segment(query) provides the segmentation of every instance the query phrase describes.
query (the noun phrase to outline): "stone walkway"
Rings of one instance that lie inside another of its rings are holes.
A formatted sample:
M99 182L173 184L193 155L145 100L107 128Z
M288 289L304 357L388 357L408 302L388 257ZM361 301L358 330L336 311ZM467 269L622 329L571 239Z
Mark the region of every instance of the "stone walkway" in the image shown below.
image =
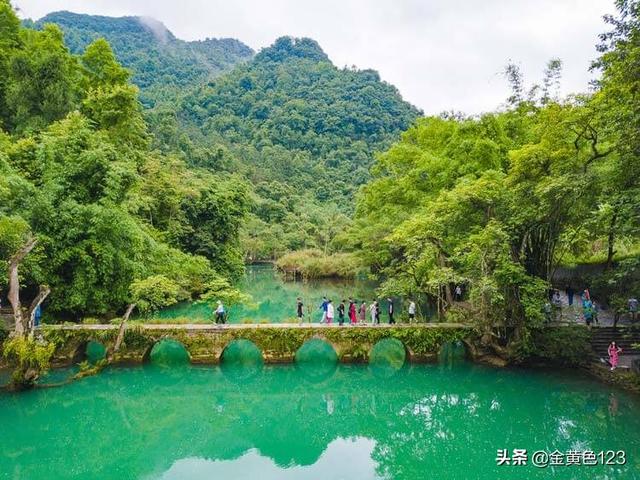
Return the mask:
M583 317L582 301L579 293L574 294L573 305L569 305L567 295L562 289L560 293L562 304L560 315L555 320L555 322L582 324L586 324ZM593 326L613 326L614 316L614 312L610 309L604 309L598 299L595 300L599 307L598 314L598 323L592 323ZM621 316L618 322L617 326L631 325L630 316L626 314Z

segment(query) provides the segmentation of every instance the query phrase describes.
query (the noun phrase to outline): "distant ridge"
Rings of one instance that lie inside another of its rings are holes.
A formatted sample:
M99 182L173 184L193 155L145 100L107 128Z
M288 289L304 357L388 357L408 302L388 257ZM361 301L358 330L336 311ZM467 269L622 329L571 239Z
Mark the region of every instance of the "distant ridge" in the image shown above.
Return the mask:
M119 61L133 72L133 82L141 88L141 99L146 106L151 107L162 97L162 92L171 87L187 87L207 81L231 69L236 65L253 57L254 51L239 40L230 38L210 38L199 41L186 41L176 38L162 22L148 17L113 17L79 14L65 11L51 13L32 23L35 28L40 28L47 23L55 23L64 31L66 44L75 53L81 53L90 42L103 36L110 43Z

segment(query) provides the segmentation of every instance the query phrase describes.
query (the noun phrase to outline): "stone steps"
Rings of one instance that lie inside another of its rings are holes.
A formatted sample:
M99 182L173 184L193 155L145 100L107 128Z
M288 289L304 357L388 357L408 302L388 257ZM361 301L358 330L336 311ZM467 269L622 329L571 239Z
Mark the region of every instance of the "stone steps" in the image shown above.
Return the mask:
M608 347L611 341L615 341L617 345L623 349L622 355L635 355L640 354L640 349L632 347L632 344L640 344L640 326L635 327L620 327L616 328L610 327L597 327L592 329L592 334L591 345L594 352L597 357L606 357Z

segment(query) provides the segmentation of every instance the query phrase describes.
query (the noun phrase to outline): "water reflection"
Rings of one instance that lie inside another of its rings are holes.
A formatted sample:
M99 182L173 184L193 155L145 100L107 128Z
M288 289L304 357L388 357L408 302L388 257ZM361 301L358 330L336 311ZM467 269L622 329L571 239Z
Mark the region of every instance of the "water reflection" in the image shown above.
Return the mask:
M369 368L377 377L386 378L396 374L405 364L406 356L406 350L403 343L394 338L386 338L376 343L371 350L369 358Z
M198 480L223 479L239 479L284 480L289 479L302 480L333 479L350 479L365 480L379 478L370 459L375 445L375 441L365 438L358 437L347 439L340 438L331 442L317 461L307 465L293 465L289 468L283 469L274 463L272 459L261 455L259 451L252 449L240 457L234 460L210 460L202 458L192 458L180 459L173 464L170 469L159 477L163 480L184 479Z
M499 370L464 364L445 369L428 365L405 366L383 382L366 366L338 365L331 376L316 384L304 378L310 371L297 366L265 366L252 381L232 380L233 371L212 367L107 369L101 374L61 388L18 395L0 394L0 425L11 435L0 435L0 477L16 479L99 479L218 478L316 478L463 479L467 478L490 479L514 478L514 470L495 466L496 448L556 449L563 451L579 446L595 450L626 449L629 461L624 467L590 467L586 477L578 467L546 471L527 466L515 472L525 479L561 478L640 479L640 404L637 398L583 378L560 373Z

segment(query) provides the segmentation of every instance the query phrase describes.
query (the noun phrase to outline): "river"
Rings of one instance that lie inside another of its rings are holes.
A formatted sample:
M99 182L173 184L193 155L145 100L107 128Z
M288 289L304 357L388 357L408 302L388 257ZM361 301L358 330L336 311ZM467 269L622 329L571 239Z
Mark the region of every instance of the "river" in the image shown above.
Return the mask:
M294 319L296 315L296 297L302 297L306 319L316 323L320 321L322 314L318 307L325 295L332 300L336 308L341 300L348 300L350 296L358 301L365 300L368 304L375 296L376 283L366 279L326 279L306 281L285 281L272 265L247 265L245 276L239 287L243 292L251 296L251 302L243 305L237 305L230 308L228 317L229 323L278 323ZM208 304L184 302L157 313L155 317L171 321L182 319L211 320L213 317L212 306ZM383 308L387 304L381 300Z
M16 480L111 479L169 480L296 479L404 480L433 479L640 479L640 399L571 372L498 369L458 362L445 365L406 365L398 370L372 366L305 362L285 366L239 365L232 363L209 367L148 365L128 368L109 368L99 374L59 388L40 389L20 394L0 393L0 478ZM529 455L540 449L548 452L625 450L626 465L533 467L530 458L527 466L497 466L497 449L527 449Z

